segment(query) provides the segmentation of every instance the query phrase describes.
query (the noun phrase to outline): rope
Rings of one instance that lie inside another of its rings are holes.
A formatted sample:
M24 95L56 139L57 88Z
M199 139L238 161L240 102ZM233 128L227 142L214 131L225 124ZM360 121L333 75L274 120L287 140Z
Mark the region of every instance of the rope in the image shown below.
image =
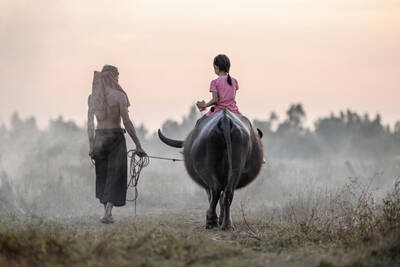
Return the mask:
M174 162L179 161L184 161L183 159L171 158L160 157L154 156L147 156L150 158L159 159L166 160L170 160Z
M133 199L127 199L127 201L133 201L135 205L134 206L134 213L136 217L136 201L139 195L137 186L139 181L140 175L142 168L148 166L149 162L149 156L139 157L135 149L127 151L127 154L130 159L130 179L128 183L128 188L130 187L134 188L135 195Z
M158 159L165 160L169 160L175 162L184 161L183 159L173 158L160 157L156 156L148 156L148 158ZM95 166L95 160L92 158L89 159L92 165ZM128 153L132 151L133 150L129 150Z

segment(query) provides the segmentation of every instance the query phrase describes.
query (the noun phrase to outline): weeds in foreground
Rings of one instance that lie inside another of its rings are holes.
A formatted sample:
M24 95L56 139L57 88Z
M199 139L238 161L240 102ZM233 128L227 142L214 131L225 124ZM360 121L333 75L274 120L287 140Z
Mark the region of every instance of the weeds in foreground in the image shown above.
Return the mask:
M249 220L245 217L244 208L241 204L242 225L246 234L252 241L241 239L242 245L250 244L258 247L265 251L277 252L279 253L285 250L295 250L299 248L309 246L325 250L341 248L348 251L360 250L354 260L350 260L344 265L355 266L391 266L395 264L400 264L400 179L396 181L392 190L380 202L375 199L369 185L362 184L359 180L350 178L346 184L334 193L324 192L300 194L286 203L282 208L268 209L263 217ZM326 261L320 266L335 266Z
M383 221L387 224L383 225L385 231L392 229L395 229L400 227L400 180L396 180L393 191L388 194L387 195L383 200Z
M302 240L316 243L339 242L348 245L360 241L367 241L371 239L376 235L384 234L391 230L398 228L400 224L400 179L395 183L393 191L388 193L381 203L377 203L372 192L369 189L369 185L362 184L359 180L350 178L348 182L339 190L333 193L327 192L300 194L296 197L290 200L279 210L275 210L275 214L269 214L270 219L265 218L261 220L261 224L264 229L270 229L272 225L279 226L280 228L302 236ZM268 222L263 226L262 222Z
M368 185L364 185L356 179L350 179L346 185L333 193L321 192L306 194L299 194L281 207L266 210L262 216L246 215L245 204L241 204L240 214L236 214L236 231L224 232L217 230L207 231L202 228L202 221L193 226L193 222L184 224L180 218L172 217L163 222L152 219L122 221L111 227L106 227L92 223L90 228L81 227L75 223L58 223L37 219L24 224L19 218L5 218L0 221L0 266L36 266L73 265L98 266L102 265L123 266L157 266L220 265L224 264L240 266L246 265L261 266L273 262L276 266L291 263L295 266L394 266L400 263L400 180L396 182L393 189L381 200L376 200L370 190ZM86 217L85 221L95 220Z

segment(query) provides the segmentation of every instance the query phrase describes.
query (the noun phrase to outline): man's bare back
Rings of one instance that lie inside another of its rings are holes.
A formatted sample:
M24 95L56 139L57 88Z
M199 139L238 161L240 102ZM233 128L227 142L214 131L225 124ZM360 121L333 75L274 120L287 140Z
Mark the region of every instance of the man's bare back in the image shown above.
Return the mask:
M106 108L106 116L103 118L95 113L97 124L97 129L104 129L121 128L121 106L127 106L126 96L122 92L106 87L105 90L105 97L108 104Z

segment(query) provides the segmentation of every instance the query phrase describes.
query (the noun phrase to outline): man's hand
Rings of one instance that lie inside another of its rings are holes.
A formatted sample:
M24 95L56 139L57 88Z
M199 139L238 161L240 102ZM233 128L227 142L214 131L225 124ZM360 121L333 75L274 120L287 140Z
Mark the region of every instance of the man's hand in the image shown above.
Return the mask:
M147 153L139 146L140 147L136 147L136 152L139 157L143 157L147 156Z
M88 154L92 159L94 156L94 151L93 153L94 149L94 144L91 142L90 141L89 148L90 146L89 150L89 154Z

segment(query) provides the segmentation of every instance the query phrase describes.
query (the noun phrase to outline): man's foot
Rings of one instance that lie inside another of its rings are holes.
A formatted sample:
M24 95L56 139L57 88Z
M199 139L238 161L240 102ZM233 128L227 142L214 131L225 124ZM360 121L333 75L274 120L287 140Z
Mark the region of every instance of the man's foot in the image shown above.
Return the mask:
M109 217L103 217L100 221L105 224L109 224L114 223L114 220L112 216L107 216Z

